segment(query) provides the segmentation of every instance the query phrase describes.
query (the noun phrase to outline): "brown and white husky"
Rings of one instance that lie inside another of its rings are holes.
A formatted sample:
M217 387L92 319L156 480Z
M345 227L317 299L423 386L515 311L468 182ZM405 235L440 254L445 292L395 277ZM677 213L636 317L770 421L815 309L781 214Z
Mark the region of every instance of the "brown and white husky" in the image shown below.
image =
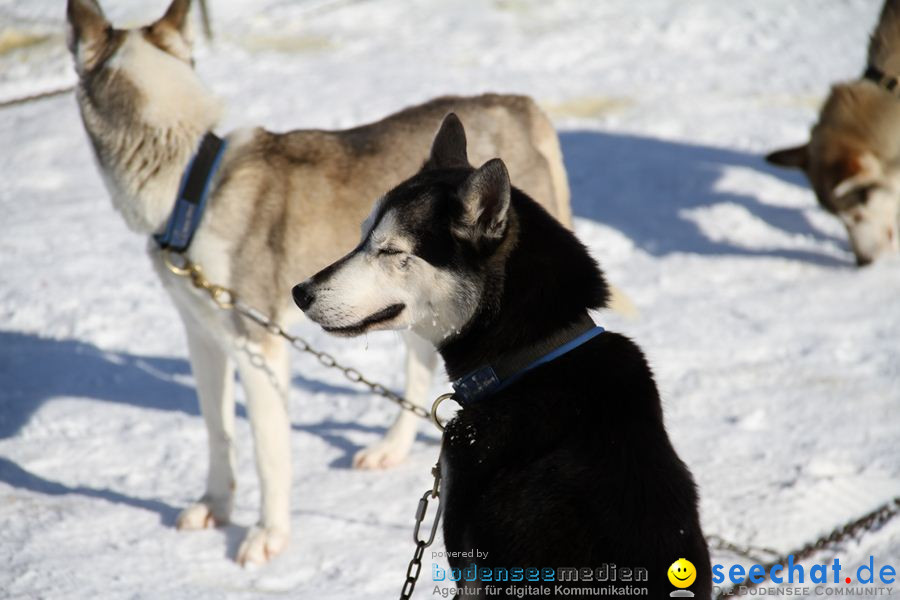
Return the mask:
M486 94L478 97L444 97L397 113L375 123L343 131L303 130L277 134L258 128L227 133L227 148L212 179L205 214L185 254L201 266L209 280L233 288L242 300L268 313L286 327L298 312L291 301L291 287L340 257L359 242L359 224L370 209L373 190L383 193L418 171L443 116L453 110L471 125L470 154L476 162L502 155L518 184L568 227L571 223L568 186L557 136L549 120L528 97ZM76 93L82 117L112 202L134 232L147 236L162 232L173 209L181 179L202 138L216 127L222 108L194 72L188 24L189 0L173 0L162 18L144 27L120 30L109 23L95 0L68 0L69 43L79 80ZM152 240L148 252L184 323L192 367L209 440L209 467L205 493L178 517L178 528L198 529L229 521L235 487L233 379L235 367L245 388L261 487L261 518L239 547L238 562L261 563L285 549L289 537L291 470L286 392L289 386L288 351L282 340L232 314L220 311L167 270ZM402 410L382 440L355 455L355 467L384 468L404 459L413 443L417 417ZM430 344L409 332L405 395L413 402L424 406L436 355ZM253 365L253 353L264 355L268 370Z
M867 69L859 80L834 85L806 144L770 153L766 158L772 164L802 170L809 180L822 207L839 218L847 229L850 244L859 265L865 265L880 257L900 251L898 232L900 225L900 0L887 0L869 44Z

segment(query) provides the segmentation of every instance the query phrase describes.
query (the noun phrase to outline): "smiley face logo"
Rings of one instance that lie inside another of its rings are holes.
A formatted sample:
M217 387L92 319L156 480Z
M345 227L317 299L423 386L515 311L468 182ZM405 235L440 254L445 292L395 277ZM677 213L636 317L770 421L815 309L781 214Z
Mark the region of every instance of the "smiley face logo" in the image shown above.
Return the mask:
M697 573L693 564L689 561L683 558L678 558L669 568L667 572L668 578L671 584L678 588L686 588L693 584L696 578Z

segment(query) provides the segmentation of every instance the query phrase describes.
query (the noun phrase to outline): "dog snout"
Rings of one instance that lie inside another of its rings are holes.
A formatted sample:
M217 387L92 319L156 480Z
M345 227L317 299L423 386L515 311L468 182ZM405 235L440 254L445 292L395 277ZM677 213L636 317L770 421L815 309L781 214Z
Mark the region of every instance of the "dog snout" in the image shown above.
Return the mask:
M293 298L296 304L301 310L306 311L312 304L314 302L315 296L311 289L311 286L309 282L305 282L295 285L292 291Z

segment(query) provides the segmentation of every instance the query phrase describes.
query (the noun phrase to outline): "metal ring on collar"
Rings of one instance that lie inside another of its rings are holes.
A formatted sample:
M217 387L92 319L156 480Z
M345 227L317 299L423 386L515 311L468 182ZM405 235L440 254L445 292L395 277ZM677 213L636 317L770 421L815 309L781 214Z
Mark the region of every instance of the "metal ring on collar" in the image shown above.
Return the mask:
M162 258L167 268L173 273L180 276L185 276L191 273L191 263L182 253L174 253L170 250L166 249L162 251ZM173 254L177 254L180 259L180 264L173 263Z
M438 408L442 402L453 397L455 393L445 393L436 398L432 405L431 412L431 421L435 424L437 428L443 432L445 429L446 423L442 424L439 420L437 414Z

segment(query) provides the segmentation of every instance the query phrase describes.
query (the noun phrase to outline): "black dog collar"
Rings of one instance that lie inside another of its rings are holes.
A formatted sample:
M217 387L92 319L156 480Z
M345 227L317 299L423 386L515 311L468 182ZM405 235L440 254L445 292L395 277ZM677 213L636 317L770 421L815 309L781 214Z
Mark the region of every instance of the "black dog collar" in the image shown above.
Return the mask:
M224 140L211 133L207 133L203 138L199 148L192 158L183 174L176 202L163 233L154 235L154 239L162 249L170 249L176 252L184 252L189 246L194 234L199 226L209 192L210 181L217 170L227 144Z

